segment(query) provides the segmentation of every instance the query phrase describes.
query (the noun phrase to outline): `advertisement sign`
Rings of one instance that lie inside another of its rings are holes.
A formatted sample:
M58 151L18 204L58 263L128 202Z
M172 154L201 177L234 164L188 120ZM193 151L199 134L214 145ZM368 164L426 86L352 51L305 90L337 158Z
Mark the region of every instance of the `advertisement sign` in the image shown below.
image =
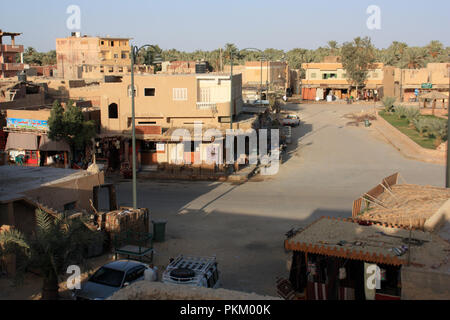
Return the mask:
M7 127L10 128L20 128L27 129L44 130L48 130L48 121L46 120L21 119L18 118L7 118Z

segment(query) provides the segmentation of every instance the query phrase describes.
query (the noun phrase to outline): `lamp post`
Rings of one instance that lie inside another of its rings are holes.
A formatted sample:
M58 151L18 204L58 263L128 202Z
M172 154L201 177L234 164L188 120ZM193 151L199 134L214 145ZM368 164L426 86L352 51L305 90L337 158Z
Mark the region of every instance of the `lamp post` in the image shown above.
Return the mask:
M230 105L230 129L233 129L233 77L233 53L234 52L230 51L230 84L231 88ZM262 62L264 58L267 62L268 61L264 54L262 50L255 48L245 48L240 50L239 49L238 53L245 50L252 50L257 51L260 53L261 57L261 65L260 86L260 105L262 105L262 80L263 66Z
M136 138L135 117L135 96L134 73L134 67L136 58L140 50L146 47L151 47L156 48L152 45L145 45L141 47L131 46L131 95L132 120L132 177L133 209L137 209L137 188L136 165Z
M447 124L447 154L446 173L446 188L450 188L450 151L449 149L450 145L449 141L450 137L450 64L447 64L449 80L449 89L448 106L447 119L448 117ZM450 59L450 54L449 57Z

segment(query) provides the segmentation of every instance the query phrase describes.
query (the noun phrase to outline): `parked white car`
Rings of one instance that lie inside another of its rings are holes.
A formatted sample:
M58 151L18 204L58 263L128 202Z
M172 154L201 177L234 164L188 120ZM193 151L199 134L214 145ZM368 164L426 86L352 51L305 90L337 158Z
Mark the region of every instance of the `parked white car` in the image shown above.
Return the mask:
M282 118L282 125L285 126L299 126L300 124L300 120L299 116L294 114L289 114L291 115L287 115L283 120Z

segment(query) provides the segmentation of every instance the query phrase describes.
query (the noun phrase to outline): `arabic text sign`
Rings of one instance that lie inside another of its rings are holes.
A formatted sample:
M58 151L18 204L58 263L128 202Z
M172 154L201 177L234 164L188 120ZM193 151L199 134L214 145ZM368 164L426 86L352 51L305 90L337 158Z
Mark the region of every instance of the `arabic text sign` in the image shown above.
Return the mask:
M10 128L20 128L31 129L44 130L48 130L48 121L46 120L21 119L16 118L7 118L7 127Z

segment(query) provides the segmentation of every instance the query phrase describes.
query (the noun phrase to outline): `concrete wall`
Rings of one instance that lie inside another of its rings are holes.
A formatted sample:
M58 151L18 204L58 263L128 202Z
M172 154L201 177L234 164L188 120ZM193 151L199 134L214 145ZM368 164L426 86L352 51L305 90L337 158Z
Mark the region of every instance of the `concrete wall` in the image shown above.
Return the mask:
M152 282L143 280L135 283L124 289L118 291L108 300L282 300L279 298L259 295L252 293L247 293L223 289L214 289L170 284L166 284L159 282Z
M450 300L450 274L431 270L425 270L418 268L403 266L401 270L401 277L402 287L401 300Z
M104 183L104 173L101 172L97 174L87 174L84 176L68 180L64 180L60 182L57 181L53 183L43 185L39 188L23 192L24 195L58 211L64 211L64 205L72 202L76 202L76 208L80 210L90 210L90 204L89 199L93 199L93 187Z

